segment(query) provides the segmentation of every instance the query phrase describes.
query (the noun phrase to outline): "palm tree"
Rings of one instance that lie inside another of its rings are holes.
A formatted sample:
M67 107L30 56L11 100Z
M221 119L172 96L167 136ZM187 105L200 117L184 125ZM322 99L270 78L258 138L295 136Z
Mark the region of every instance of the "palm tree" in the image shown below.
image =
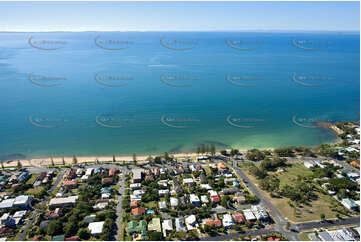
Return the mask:
M51 165L54 166L55 166L53 158L51 156Z
M137 165L137 158L135 152L133 155L133 161L134 165Z
M23 168L22 167L22 162L21 164L20 160L18 160L17 167L19 169Z
M63 156L62 159L62 165L65 165L65 160Z
M113 161L115 164L116 160L115 155L113 155Z
M73 164L77 164L78 163L77 159L75 155L73 155Z

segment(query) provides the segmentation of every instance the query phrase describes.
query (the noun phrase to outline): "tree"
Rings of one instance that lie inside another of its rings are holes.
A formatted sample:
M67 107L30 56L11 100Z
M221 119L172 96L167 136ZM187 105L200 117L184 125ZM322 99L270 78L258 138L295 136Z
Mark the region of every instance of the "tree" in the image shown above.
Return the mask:
M62 164L65 165L65 160L63 156L62 160Z
M289 230L290 229L290 225L291 225L289 221L288 221L286 225L286 229Z
M90 237L91 236L87 228L81 228L78 232L78 234L77 234L81 240L88 240Z
M210 148L210 152L212 156L214 156L216 152L216 149L214 144L211 144Z
M321 213L320 216L321 221L325 220L325 216L326 218L325 214Z
M22 164L19 159L17 163L17 168L20 169L22 168Z
M3 162L1 162L1 166L3 170L5 169L4 166Z
M165 152L164 157L166 162L170 161L170 158L168 152Z
M61 220L52 220L49 224L47 228L47 234L51 236L57 235L58 234L62 234L63 231L63 227L61 222L59 221Z
M51 165L54 166L55 166L53 158L51 156Z
M198 146L196 151L198 155L199 153L200 155L201 150L199 146Z
M149 235L149 239L152 241L158 241L162 240L162 233L160 232L151 232Z
M137 158L135 152L133 155L133 161L134 165L137 165Z
M72 236L76 234L78 230L78 226L76 218L73 218L73 215L69 220L64 227L64 231L67 237L68 236Z
M115 155L113 155L113 161L115 164L116 160Z
M78 163L77 158L74 154L73 156L73 164L77 164Z

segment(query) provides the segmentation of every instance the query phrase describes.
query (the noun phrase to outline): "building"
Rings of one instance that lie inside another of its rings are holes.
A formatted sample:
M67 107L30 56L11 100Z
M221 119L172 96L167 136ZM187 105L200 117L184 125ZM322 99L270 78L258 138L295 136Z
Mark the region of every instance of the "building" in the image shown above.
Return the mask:
M105 185L109 185L113 184L113 178L109 177L111 178L102 178L102 184Z
M237 178L225 178L224 181L224 183L228 185L233 184L234 181L235 183L236 179Z
M204 203L208 204L209 202L209 200L207 196L206 195L202 195L201 198L201 202Z
M134 169L132 170L133 176L133 183L138 183L142 181L143 169Z
M200 187L203 189L207 190L211 190L213 188L208 184L200 184Z
M170 203L171 207L176 208L178 206L179 202L177 198L173 197L170 198Z
M172 220L165 220L162 222L163 236L166 237L167 235L167 231L172 231L173 229L173 227Z
M140 189L141 187L141 183L132 183L134 184L130 184L130 189L133 190Z
M78 181L76 180L64 180L63 183L63 187L70 189L76 188L78 184Z
M78 200L78 196L72 196L68 197L60 198L55 198L51 199L49 203L49 207L52 208L63 207L74 206L77 200Z
M67 180L71 180L76 177L76 169L71 168L69 171L68 170L65 176L65 177Z
M347 198L346 199L342 199L341 203L342 203L343 206L350 210L355 210L359 207L358 206L355 202L354 200Z
M115 169L109 169L108 173L108 177L109 176L111 177L115 175L117 170Z
M310 161L306 161L305 160L304 165L306 168L311 168L315 166L316 165L312 162Z
M140 220L138 224L137 221L131 221L128 223L128 227L126 228L126 232L130 234L139 233L140 233L142 238L145 239L147 235L147 229L146 222L144 220Z
M269 216L268 213L267 213L262 205L252 205L251 208L251 210L257 219L261 221L267 221L269 220Z
M194 181L193 178L184 178L183 180L183 184L189 186L193 186L194 185Z
M137 207L138 205L138 201L134 200L130 202L130 207Z
M204 224L209 226L220 227L222 226L222 222L221 220L217 218L218 219L209 219L205 220Z
M88 168L86 171L85 175L89 177L93 174L93 170L95 169L91 168Z
M165 190L159 190L158 192L160 197L161 196L168 195L169 194L169 190L167 189L163 189Z
M231 228L234 224L232 216L229 214L224 214L222 220L223 227L227 228Z
M167 205L165 201L161 201L157 204L159 205L159 209L162 210L167 209Z
M88 180L89 176L87 175L83 175L81 178L82 181L85 182Z
M182 219L180 218L175 218L176 232L180 232L184 231L183 232L187 231L187 230Z
M90 232L92 236L99 236L102 232L104 223L106 222L104 221L100 222L95 222L89 223L88 228L88 229Z
M322 231L324 232L318 232L318 234L319 238L323 241L334 241L330 235L327 231Z
M132 208L131 213L136 217L138 217L144 214L146 211L145 209L141 207L138 207L133 209Z
M206 184L207 182L206 176L202 173L201 175L200 173L200 180L202 184Z
M152 218L151 222L148 223L148 230L151 231L161 232L161 225L160 218Z
M178 180L179 179L173 178L173 188L175 192L176 193L178 194L183 192L183 189Z
M244 214L245 218L248 222L251 222L256 220L256 218L252 211L249 209L244 209L246 210L242 210L243 214Z
M26 209L30 208L30 205L33 198L32 196L22 195L19 196L15 198L3 200L0 204L0 209L9 209L13 207L16 207Z
M234 187L230 188L226 188L221 191L222 194L225 195L235 194L235 193L239 192L239 189L237 187Z
M234 221L237 223L244 223L245 219L244 215L240 213L236 214L234 214L233 217L234 217Z
M200 204L200 200L198 196L194 194L190 194L189 196L190 198L190 202L192 205L199 206Z
M196 217L195 215L190 215L186 217L185 220L186 226L188 231L193 230L198 228L199 226L197 222Z

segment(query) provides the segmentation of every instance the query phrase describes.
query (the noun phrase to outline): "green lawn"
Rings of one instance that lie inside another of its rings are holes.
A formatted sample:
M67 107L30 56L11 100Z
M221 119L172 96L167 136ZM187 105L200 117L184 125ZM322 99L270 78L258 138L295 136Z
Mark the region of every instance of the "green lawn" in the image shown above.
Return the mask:
M27 180L26 184L30 184L30 185L34 184L38 176L37 174L31 174L31 177Z
M291 200L287 198L275 198L270 196L267 192L260 189L262 192L282 214L284 216L288 218L292 222L302 222L320 220L320 214L322 213L326 215L326 219L336 218L336 212L331 210L332 205L334 199L331 196L318 193L317 194L319 198L315 201L313 201L308 205L302 205L302 207L297 207L297 213L299 214L295 213L295 208L292 207L287 203ZM272 173L277 175L280 181L280 187L286 184L292 185L294 179L296 179L298 175L307 176L312 174L312 171L304 167L302 163L292 163L290 167L284 168L285 171L280 173ZM251 180L254 183L258 186L259 181L245 169L244 172Z

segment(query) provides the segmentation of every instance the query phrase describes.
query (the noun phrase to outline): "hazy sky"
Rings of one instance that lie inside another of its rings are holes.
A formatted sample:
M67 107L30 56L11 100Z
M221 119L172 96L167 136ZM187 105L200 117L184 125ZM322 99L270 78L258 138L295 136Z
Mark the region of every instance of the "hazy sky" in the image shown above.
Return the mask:
M115 30L142 30L146 31L157 30L172 30L177 31L188 30L192 31L205 30L330 30L360 31L360 2L103 2L99 3L93 2L0 2L0 31L97 31L102 30L106 31Z

